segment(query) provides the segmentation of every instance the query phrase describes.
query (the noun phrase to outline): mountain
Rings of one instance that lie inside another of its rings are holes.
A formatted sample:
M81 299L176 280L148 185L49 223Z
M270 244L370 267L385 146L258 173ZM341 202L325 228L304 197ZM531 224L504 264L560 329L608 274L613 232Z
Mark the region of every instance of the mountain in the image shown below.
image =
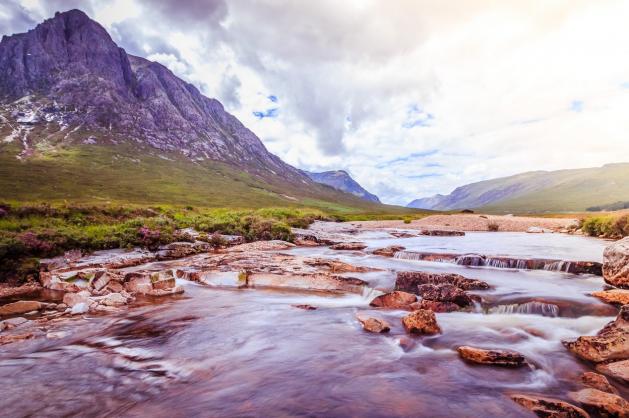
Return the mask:
M437 195L412 201L406 207L439 210L446 210L482 208L484 210L498 212L540 212L583 211L591 207L608 205L616 202L629 200L629 163L617 163L595 168L561 170L557 171L534 171L501 178L474 183L457 188L448 195Z
M334 188L354 195L368 201L380 203L379 198L375 195L370 193L366 190L349 175L346 171L340 170L330 171L316 173L314 172L305 172L311 179L318 183L324 184Z
M193 204L209 206L257 207L275 205L337 206L377 210L384 208L314 182L305 174L269 152L257 136L223 108L219 101L204 96L192 85L180 79L161 64L128 54L114 42L105 29L80 10L70 10L45 21L26 33L3 36L0 42L0 197L9 200L71 200Z

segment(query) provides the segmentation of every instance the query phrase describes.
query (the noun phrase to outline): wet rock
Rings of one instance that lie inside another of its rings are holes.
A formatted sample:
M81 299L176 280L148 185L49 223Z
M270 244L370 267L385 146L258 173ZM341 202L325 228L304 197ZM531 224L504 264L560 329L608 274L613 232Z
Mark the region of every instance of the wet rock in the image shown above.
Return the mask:
M233 246L226 251L231 252L239 252L262 251L271 251L284 250L295 247L296 245L292 243L284 241L278 240L272 240L268 241L259 241Z
M457 350L460 356L464 359L471 362L479 364L500 366L507 367L519 367L525 364L526 360L524 356L518 352L506 350L494 350L484 349L467 346L460 346Z
M167 289L153 289L150 291L146 293L146 295L151 296L166 296L184 293L184 288L181 286L175 286L175 287Z
M0 346L3 345L22 341L33 338L35 334L31 333L24 333L24 334L2 335L0 335Z
M409 309L409 305L417 301L416 295L410 293L399 291L394 291L376 297L370 302L370 306L382 308L397 309Z
M124 305L128 303L128 299L121 294L119 293L112 293L107 295L100 300L99 301L100 304L107 306L119 306Z
M629 290L623 289L614 289L610 290L592 292L592 296L596 297L607 303L621 305L629 304Z
M367 244L365 244L361 242L343 242L330 246L331 249L336 250L343 250L360 251L366 248L367 248Z
M591 388L587 388L576 392L571 392L568 394L571 399L581 404L585 410L597 416L608 417L621 417L625 418L629 417L629 402L617 395Z
M153 287L150 275L147 273L132 272L134 273L128 273L125 277L125 282L124 287L128 292L142 294L146 294L152 290L153 290Z
M431 236L464 236L465 232L461 231L451 230L423 230L419 233L422 235Z
M317 310L318 308L314 306L307 304L300 304L296 305L292 305L293 307L304 310Z
M151 274L151 282L154 289L166 290L175 287L176 282L171 270L164 271L166 272L155 273Z
M251 273L246 276L246 283L248 287L253 287L288 288L309 291L320 291L338 293L348 292L361 294L367 283L359 279L328 274L314 273L295 274L291 273Z
M627 384L629 384L629 359L625 360L604 364L600 364L596 366L596 370L602 373L611 377Z
M390 331L390 327L388 323L381 319L370 317L365 317L357 316L358 321L360 322L364 330L368 332L377 333L386 333Z
M3 316L16 315L25 314L33 311L37 311L43 308L42 304L37 301L29 301L23 300L19 301L0 306L0 317Z
M389 234L397 238L413 238L418 236L418 234L405 231L393 231L389 232Z
M606 377L600 374L592 372L584 372L581 376L581 382L586 386L605 392L616 394L618 394L615 388L611 385Z
M94 278L91 283L92 283L92 288L96 291L98 292L105 288L108 285L112 278L111 275L104 271L103 271L96 273Z
M443 302L423 299L419 301L411 304L409 307L411 310L426 309L434 311L432 312L441 313L452 312L457 311L461 309L461 307L455 303L451 302Z
M582 336L573 341L564 341L564 345L571 351L579 357L583 359L595 362L605 362L613 360L623 360L629 358L629 305L625 305L621 309L616 320L609 323L595 336Z
M424 284L417 287L416 293L422 297L422 299L440 302L454 303L461 307L465 307L473 305L474 299L464 291L454 285L446 284L435 285L431 284Z
M398 272L396 280L395 289L409 292L416 293L418 285L429 284L433 284L437 285L444 284L449 284L457 287L463 290L482 290L489 289L490 285L483 281L467 278L458 274L450 273L441 273L419 272L415 271L413 272Z
M86 304L88 307L91 303L90 298L91 294L87 291L82 291L75 293L67 293L64 295L63 302L66 305L72 308L78 304Z
M549 418L589 418L589 414L582 409L564 401L552 398L542 397L536 395L514 394L510 396L513 401L536 414L538 417Z
M88 312L89 310L89 304L84 302L80 302L80 303L75 304L71 309L70 313L73 315L83 314Z
M396 245L386 247L377 249L372 252L372 254L387 257L393 257L397 252L405 250L405 247Z
M328 269L333 273L363 272L381 271L379 269L368 267L356 266L337 260L326 259L320 258L315 258L313 259L303 259L304 264L315 267L324 267Z
M608 246L604 251L603 274L604 280L608 283L616 287L629 288L629 236Z
M13 318L8 319L1 321L0 322L0 331L9 330L17 327L29 322L29 320L25 318L21 317L15 317Z
M174 242L161 247L160 247L156 254L157 260L164 260L171 259L180 258L192 255L201 252L201 248L193 243L187 242ZM209 251L209 245L207 249Z
M436 334L442 332L438 324L437 325L436 317L433 311L420 309L412 312L404 317L403 316L402 323L407 332L413 334Z

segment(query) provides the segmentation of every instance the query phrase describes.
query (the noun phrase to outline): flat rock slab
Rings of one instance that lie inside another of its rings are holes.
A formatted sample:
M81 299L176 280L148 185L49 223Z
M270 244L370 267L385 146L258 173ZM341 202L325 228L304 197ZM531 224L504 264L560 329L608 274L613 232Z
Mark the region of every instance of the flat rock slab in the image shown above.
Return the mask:
M336 250L337 250L360 251L366 248L367 248L367 244L360 242L342 242L344 243L340 243L330 246L331 249Z
M514 394L510 396L512 400L527 409L531 411L540 417L557 418L589 418L589 414L582 409L576 406L562 400L534 395Z
M602 373L620 381L624 382L625 384L629 384L629 359L625 360L604 364L600 364L596 366L596 370Z
M569 393L569 397L573 400L583 405L584 409L597 416L608 417L620 417L625 418L629 417L629 402L617 395L591 388L583 389L577 392L573 392Z
M0 317L3 316L18 315L28 313L33 311L37 311L43 308L42 302L34 301L18 301L1 306L0 307Z
M461 357L466 360L477 364L501 366L504 367L520 367L527 363L524 356L518 352L506 350L497 350L485 349L467 346L460 346L457 350Z
M622 305L629 304L629 290L625 289L615 289L611 290L601 291L592 292L591 295L598 298L607 303Z

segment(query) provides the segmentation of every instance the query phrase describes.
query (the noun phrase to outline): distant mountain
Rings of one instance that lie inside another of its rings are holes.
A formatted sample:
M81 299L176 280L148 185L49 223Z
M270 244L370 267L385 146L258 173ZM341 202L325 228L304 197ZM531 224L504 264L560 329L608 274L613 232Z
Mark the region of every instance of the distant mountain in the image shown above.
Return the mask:
M370 193L366 190L358 183L345 171L341 170L329 171L316 173L314 172L305 172L311 179L318 183L324 184L345 192L350 193L365 200L375 202L380 202L379 198L375 195Z
M309 203L323 206L331 202L360 207L366 203L351 195L322 186L269 152L257 136L223 108L219 101L204 96L192 85L181 80L161 64L128 54L113 41L105 29L80 10L70 10L45 21L26 33L4 36L0 42L0 195L2 199L71 199L193 203L202 205L250 206Z
M512 176L474 183L457 188L448 195L437 195L412 201L406 207L439 210L448 210L482 208L489 211L502 212L536 212L581 211L594 207L608 205L616 202L629 200L629 163L618 163L596 168L528 172Z

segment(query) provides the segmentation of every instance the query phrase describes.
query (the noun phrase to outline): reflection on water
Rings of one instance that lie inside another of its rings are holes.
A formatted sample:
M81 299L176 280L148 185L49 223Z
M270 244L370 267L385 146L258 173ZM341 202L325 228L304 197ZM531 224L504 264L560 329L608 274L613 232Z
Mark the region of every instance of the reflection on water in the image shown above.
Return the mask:
M501 271L435 263L424 263L332 251L325 248L297 249L293 252L339 257L353 264L382 267L387 271L358 274L375 288L392 288L396 270L454 271L489 282L495 289L478 293L493 303L495 307L475 313L460 312L436 314L444 333L428 337L407 337L400 323L403 311L372 311L367 304L377 292L361 295L329 295L265 290L212 288L185 282L185 297L154 302L139 301L136 308L117 317L95 317L64 324L62 338L32 340L0 351L0 378L4 382L0 404L3 416L153 416L157 417L202 416L293 416L454 417L529 416L504 394L515 391L533 391L558 396L575 387L578 374L587 369L563 348L561 340L595 332L613 317L593 314L563 316L564 304L597 307L600 302L584 294L602 287L602 278L544 271ZM506 369L468 365L460 360L455 350L460 344L513 349L522 352L531 361L531 368ZM368 312L386 319L393 326L388 336L364 333L355 317L358 312ZM409 246L409 239L374 239L369 245L383 246L393 243ZM593 247L588 239L570 240L576 251L581 245ZM297 303L318 306L313 312L294 308ZM561 300L529 302L531 298L557 297ZM559 241L555 235L543 235L551 244ZM523 241L530 237L539 245L539 236L521 235ZM544 256L566 249L545 249ZM518 249L534 247L520 241Z

